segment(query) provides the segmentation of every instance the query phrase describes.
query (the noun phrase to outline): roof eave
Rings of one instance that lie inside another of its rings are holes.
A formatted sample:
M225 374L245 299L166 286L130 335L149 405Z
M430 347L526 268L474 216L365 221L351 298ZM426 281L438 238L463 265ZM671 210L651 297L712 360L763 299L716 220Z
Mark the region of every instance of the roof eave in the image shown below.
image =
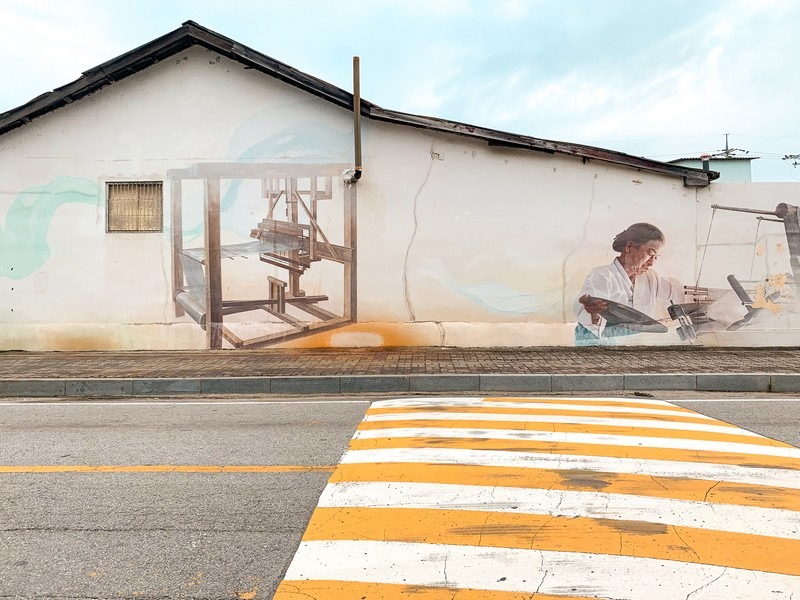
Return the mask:
M159 61L161 57L173 54L190 45L182 27L181 28L83 73L79 79L40 96L17 108L0 115L0 135L18 127L37 117L70 103L124 78L144 68Z
M199 45L224 55L245 65L263 72L345 108L352 108L352 94L264 55L233 40L215 33L191 21L187 21L180 28L84 72L77 80L37 97L23 105L4 113L0 113L0 135L25 124L35 118L72 102L137 72L194 45Z
M442 119L392 111L371 104L368 115L371 119L450 133L485 140L491 145L524 149L552 154L557 153L575 156L586 160L593 159L665 175L683 178L685 186L706 186L720 176L718 172L674 165L610 150L589 146L549 140L505 132Z

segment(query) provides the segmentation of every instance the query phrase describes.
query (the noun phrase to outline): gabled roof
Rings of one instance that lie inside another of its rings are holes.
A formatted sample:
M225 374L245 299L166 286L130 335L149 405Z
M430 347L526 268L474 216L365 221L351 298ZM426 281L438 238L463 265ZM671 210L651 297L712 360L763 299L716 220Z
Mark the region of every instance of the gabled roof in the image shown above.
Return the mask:
M77 80L35 98L24 105L0 114L0 135L26 124L31 120L68 104L197 44L247 66L260 71L341 107L353 110L353 94L298 70L191 21L186 21L180 28L91 69L85 72ZM593 159L680 178L689 186L705 186L718 177L720 173L675 165L596 147L542 139L485 128L447 120L387 110L367 101L361 100L361 115L369 119L460 135L485 140L491 145L570 155L588 160Z

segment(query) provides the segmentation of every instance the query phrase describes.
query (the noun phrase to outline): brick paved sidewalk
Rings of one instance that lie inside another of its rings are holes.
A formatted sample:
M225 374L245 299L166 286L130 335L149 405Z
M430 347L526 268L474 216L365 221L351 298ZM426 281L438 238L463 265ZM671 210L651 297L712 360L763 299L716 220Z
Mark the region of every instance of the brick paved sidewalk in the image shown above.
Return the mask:
M84 352L0 352L0 379L71 378L140 378L241 377L454 374L573 374L706 373L800 373L800 348L719 348L697 347L663 348L641 347L607 348L528 348L522 349L428 348L411 347L407 348L375 349L176 351Z

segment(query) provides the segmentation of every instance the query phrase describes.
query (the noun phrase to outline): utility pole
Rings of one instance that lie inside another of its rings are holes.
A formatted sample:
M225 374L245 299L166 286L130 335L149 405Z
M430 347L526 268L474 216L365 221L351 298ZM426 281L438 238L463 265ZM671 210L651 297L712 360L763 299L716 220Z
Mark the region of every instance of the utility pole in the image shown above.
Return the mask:
M783 157L783 160L790 161L791 161L793 167L797 167L800 163L800 154L788 154Z
M724 150L721 150L711 154L712 157L721 158L730 158L734 156L737 152L741 152L745 154L750 152L747 150L736 148L729 148L729 133L725 133L725 146Z

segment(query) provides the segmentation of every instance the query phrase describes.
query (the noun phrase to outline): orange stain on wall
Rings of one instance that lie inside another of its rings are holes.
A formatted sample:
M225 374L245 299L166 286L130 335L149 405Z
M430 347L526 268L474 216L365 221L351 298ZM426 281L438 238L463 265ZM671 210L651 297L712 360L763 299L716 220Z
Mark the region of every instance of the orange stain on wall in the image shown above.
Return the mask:
M391 347L435 345L438 340L434 341L432 337L417 333L412 333L409 324L389 323L354 323L354 324L276 345L276 347L291 348L327 348L346 347L350 345L341 341L347 338L362 341L352 345L362 347Z
M117 349L118 343L115 335L110 332L106 335L88 335L75 332L77 333L61 333L48 339L48 350L61 351L86 351L110 349Z

